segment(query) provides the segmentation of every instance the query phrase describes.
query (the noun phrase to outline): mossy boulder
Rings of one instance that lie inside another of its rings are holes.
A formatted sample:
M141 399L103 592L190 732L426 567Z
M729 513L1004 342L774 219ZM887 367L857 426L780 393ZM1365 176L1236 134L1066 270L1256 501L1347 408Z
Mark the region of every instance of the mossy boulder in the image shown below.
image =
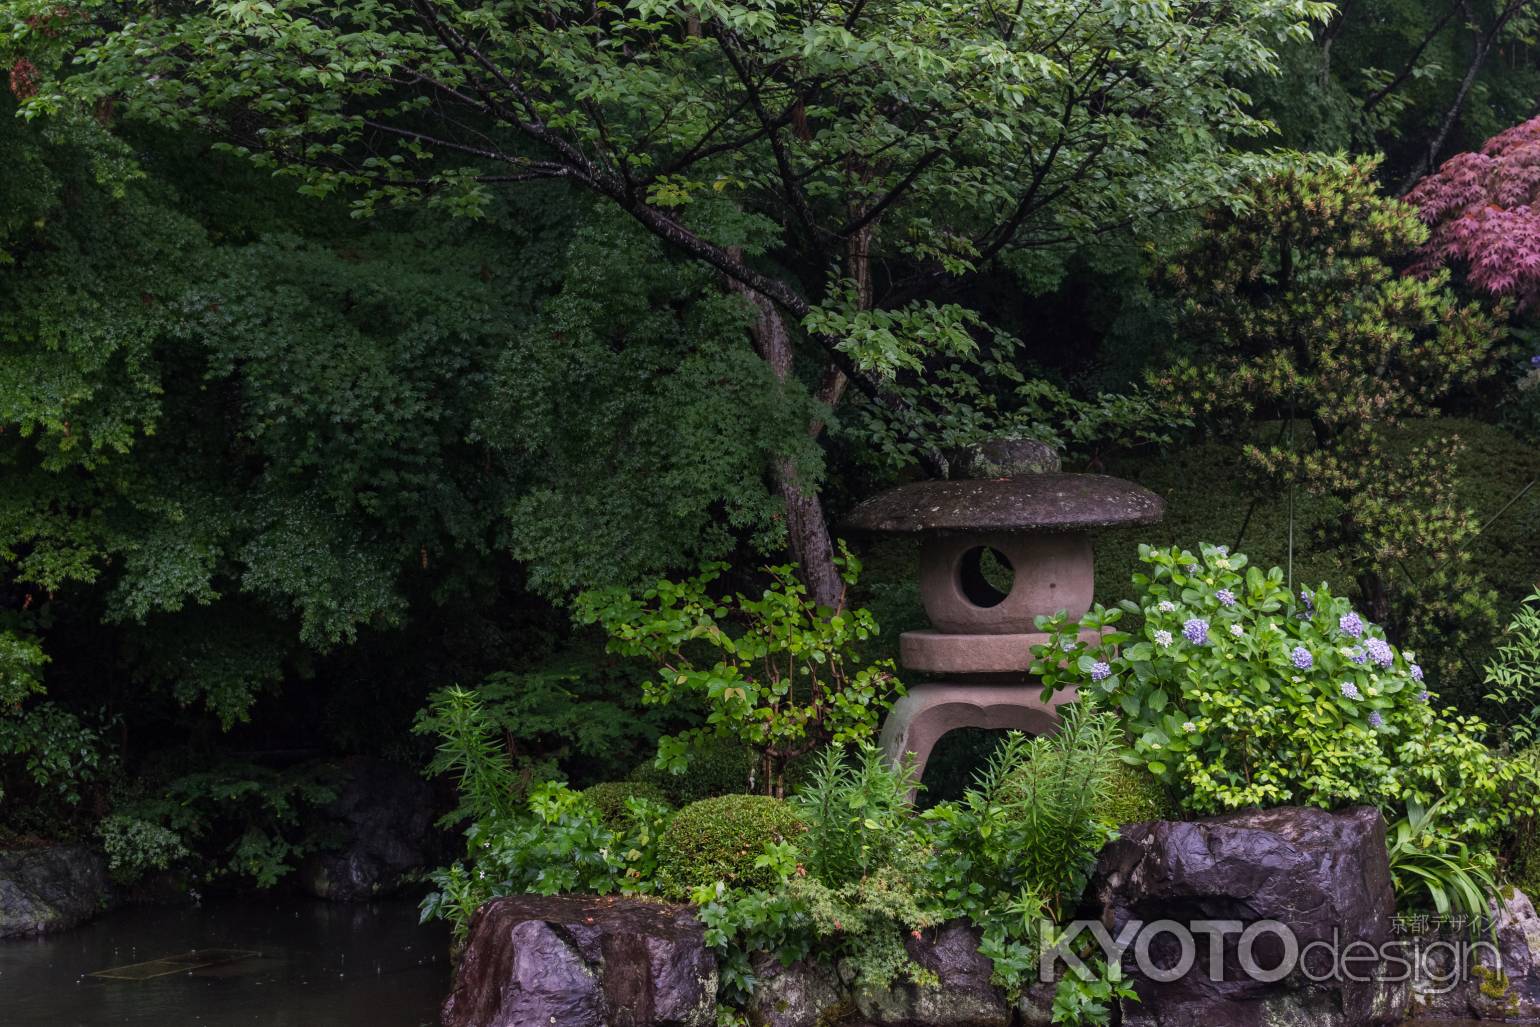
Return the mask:
M602 782L583 790L581 794L596 810L605 824L611 827L621 827L627 822L629 815L626 803L629 798L645 799L668 806L673 805L664 790L651 782L630 780L632 781Z
M769 869L754 866L767 844L788 841L805 831L805 825L787 802L766 796L737 794L712 797L687 805L678 811L659 840L658 877L664 896L686 900L694 888L720 881L737 888L752 888L773 885L775 878Z
M1179 808L1166 786L1143 766L1117 761L1111 770L1104 809L1110 822L1120 826L1154 820L1178 819Z

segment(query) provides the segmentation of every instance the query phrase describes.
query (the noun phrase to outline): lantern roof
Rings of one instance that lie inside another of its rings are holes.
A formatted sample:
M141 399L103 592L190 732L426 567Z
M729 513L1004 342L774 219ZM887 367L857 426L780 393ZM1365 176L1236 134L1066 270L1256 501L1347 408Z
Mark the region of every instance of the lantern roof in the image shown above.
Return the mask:
M977 479L924 481L903 485L864 501L854 509L846 522L851 529L877 533L906 534L931 532L948 533L1027 532L1050 533L1158 523L1164 514L1164 502L1157 494L1130 482L1100 474L1043 472Z

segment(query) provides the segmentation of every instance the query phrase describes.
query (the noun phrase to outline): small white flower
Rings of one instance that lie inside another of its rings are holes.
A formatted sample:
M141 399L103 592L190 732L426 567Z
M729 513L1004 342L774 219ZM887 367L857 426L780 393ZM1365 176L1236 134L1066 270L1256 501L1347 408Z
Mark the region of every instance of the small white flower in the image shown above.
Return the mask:
M1244 634L1244 628L1239 624L1232 624L1229 629L1231 635L1238 638L1242 637Z
M1182 726L1184 732L1191 733L1195 732L1198 729L1194 722L1190 721L1185 721Z
M1167 613L1174 612L1176 608L1174 603L1168 600L1163 600L1158 604L1157 609L1161 612Z
M1163 648L1169 647L1173 641L1173 637L1169 631L1163 629L1154 632L1154 641Z

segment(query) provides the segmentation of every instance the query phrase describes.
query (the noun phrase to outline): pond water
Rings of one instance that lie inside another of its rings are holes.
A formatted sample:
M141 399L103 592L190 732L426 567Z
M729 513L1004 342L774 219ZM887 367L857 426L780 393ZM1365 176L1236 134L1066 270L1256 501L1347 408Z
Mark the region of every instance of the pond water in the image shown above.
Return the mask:
M82 928L38 939L0 941L0 1023L7 1027L420 1027L439 1024L438 1007L449 987L448 930L442 923L418 927L415 902L394 900L367 904L331 904L308 899L276 898L215 901L200 907L139 907L111 913ZM100 971L116 971L118 979L93 976ZM143 964L176 956L170 963Z

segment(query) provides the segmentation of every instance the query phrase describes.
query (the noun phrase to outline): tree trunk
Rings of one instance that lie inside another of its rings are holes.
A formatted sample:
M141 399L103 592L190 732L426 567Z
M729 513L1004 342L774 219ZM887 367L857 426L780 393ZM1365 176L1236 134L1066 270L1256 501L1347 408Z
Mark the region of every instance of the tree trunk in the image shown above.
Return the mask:
M772 474L777 493L783 502L788 543L801 571L801 577L811 599L819 605L838 610L844 606L845 585L834 563L834 547L818 492L803 486L794 461L785 457L776 457L772 464ZM755 305L759 317L751 330L755 348L770 367L777 381L786 384L791 376L793 361L792 340L781 308L768 298L735 282L729 282L731 287L745 296Z

